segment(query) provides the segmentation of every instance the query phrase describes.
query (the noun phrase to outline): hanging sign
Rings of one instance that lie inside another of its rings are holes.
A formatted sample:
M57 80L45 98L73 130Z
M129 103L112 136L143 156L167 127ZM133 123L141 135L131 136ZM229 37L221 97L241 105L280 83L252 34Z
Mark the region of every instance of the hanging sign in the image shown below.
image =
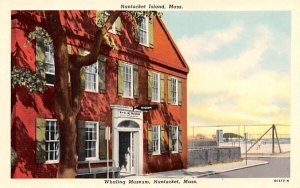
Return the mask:
M136 109L143 111L153 110L157 109L158 106L156 105L139 105L141 106L133 107L133 110Z

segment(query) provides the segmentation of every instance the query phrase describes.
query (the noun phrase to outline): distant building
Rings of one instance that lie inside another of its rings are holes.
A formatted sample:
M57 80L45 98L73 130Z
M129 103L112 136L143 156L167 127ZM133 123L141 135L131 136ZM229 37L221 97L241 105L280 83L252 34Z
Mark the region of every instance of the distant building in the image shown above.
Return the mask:
M134 35L128 19L122 15L116 21L109 33L114 39L111 45L105 44L101 47L98 61L86 68L85 75L85 88L84 97L81 104L82 108L77 118L78 134L78 169L93 167L105 167L108 159L110 166L120 167L123 172L139 175L147 173L187 168L187 76L189 68L160 17L154 17L150 19L146 16L139 26L134 25L139 35ZM55 118L53 84L55 79L53 51L52 45L36 40L25 46L28 34L36 28L32 20L44 23L43 12L35 11L12 11L11 45L12 67L26 68L35 73L39 60L44 66L46 84L44 93L30 92L24 87L20 86L12 89L12 116L11 144L17 155L16 164L11 173L12 178L48 178L55 177L59 160L59 126ZM90 26L97 16L106 14L93 11L60 11L61 19L67 34L69 53L87 54L91 49L94 31ZM140 105L157 105L158 109L145 112L132 108ZM105 127L110 127L111 131L109 146L109 158L107 159L107 152L105 134ZM111 46L118 46L113 50Z

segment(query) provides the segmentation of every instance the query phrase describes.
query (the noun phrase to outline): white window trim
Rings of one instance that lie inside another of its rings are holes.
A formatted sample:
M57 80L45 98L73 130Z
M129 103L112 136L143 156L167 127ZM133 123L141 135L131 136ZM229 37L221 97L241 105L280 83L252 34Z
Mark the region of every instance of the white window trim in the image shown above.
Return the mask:
M60 154L59 152L58 159L56 160L47 160L47 156L45 156L46 158L45 164L52 164L59 163L60 155ZM57 122L58 123L56 119L45 119L46 123L48 121L56 122L56 127L57 126L58 126ZM60 136L58 139L59 142L58 143L60 147ZM59 146L58 148L58 152L60 150ZM45 138L45 142L46 144L46 140ZM46 135L46 130L45 133ZM58 129L57 130L58 132ZM58 133L59 135L59 132Z
M85 91L90 92L92 92L97 93L99 89L98 70L99 72L98 62L96 62L93 64L88 66L91 66L95 64L96 64L97 73L96 71L95 75L96 74L95 78L96 76L96 80L95 83L96 81L96 86L95 90L87 89L87 77L86 75L85 84ZM87 76L87 69L85 69L85 73Z
M124 98L128 98L133 99L133 88L134 90L133 86L134 87L133 83L134 85L133 81L134 83L133 77L133 73L134 75L133 70L133 65L128 63L124 63L124 71L123 69L124 73L123 86L123 96ZM126 96L124 91L125 87L125 66L129 66L131 70L131 86L130 95L132 96Z
M149 33L149 17L146 16L144 17L145 21L146 29L145 27L146 33L146 42L145 43L141 43L140 38L139 40L139 44L143 45L147 47L149 47L149 35L148 37ZM139 35L141 35L141 28L139 28L139 33L140 31Z
M161 155L160 141L161 137L160 139L161 134L160 136L161 126L157 125L152 125L152 143L153 141L153 136L154 134L153 127L157 127L158 129L158 136L157 134L158 138L158 147L157 151L153 151L152 154L153 155Z
M176 127L176 134L177 140L176 138L177 141L176 142L175 149L177 150L172 150L171 153L179 153L179 126L177 125L171 126L172 128L175 127Z
M95 153L96 151L96 156L94 157L85 157L85 161L94 161L99 160L99 123L95 121L85 121L85 126L87 122L88 123L96 123L96 144L95 148L96 146L96 150ZM85 147L85 151L86 153L86 149ZM86 126L85 127L86 129ZM86 140L85 141L86 143Z
M179 92L178 85L178 78L174 77L171 77L171 92L172 90L172 79L176 80L175 81L176 91L176 100L174 103L172 99L172 103L170 104L174 105L178 105L178 97L179 93L177 92ZM172 96L172 93L171 94Z
M153 74L152 77L153 75L152 79L153 77L152 82L153 80L152 87L152 98L151 96L152 102L160 102L160 73L155 72L151 73ZM153 90L154 82L154 74L158 75L157 82L158 82L157 86L158 84L157 88L158 86L157 100L154 100L153 98L154 94L153 96L154 88Z

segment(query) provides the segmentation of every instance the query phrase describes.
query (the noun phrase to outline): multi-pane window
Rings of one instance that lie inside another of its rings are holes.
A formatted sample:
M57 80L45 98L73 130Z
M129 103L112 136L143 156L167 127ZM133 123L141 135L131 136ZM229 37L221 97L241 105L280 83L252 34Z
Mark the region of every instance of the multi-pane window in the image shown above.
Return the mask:
M91 91L97 91L98 89L98 63L95 63L91 65L86 67L86 82L85 89Z
M171 78L171 90L172 104L178 104L178 80L175 78Z
M54 84L55 80L55 73L54 56L54 51L53 46L52 44L49 44L45 45L45 69L46 83L49 84Z
M49 162L58 162L59 158L59 136L57 122L56 120L46 120L45 140L46 152L46 161Z
M152 101L156 102L160 102L160 74L158 73L153 72L153 84L152 88L153 86L152 91Z
M140 44L148 45L148 17L144 17L141 21L139 27L140 32L139 33L140 41L139 39Z
M172 126L170 127L171 129L171 136L170 134L171 138L171 151L174 152L178 152L178 126Z
M153 150L152 149L153 153L154 154L160 154L160 126L152 126L152 142L153 146L152 144Z
M86 159L97 159L98 157L98 148L97 150L98 142L98 123L96 122L85 122L85 140L86 148L85 146L86 154Z
M128 97L133 97L133 66L128 64L125 64L124 67L124 92L123 96Z

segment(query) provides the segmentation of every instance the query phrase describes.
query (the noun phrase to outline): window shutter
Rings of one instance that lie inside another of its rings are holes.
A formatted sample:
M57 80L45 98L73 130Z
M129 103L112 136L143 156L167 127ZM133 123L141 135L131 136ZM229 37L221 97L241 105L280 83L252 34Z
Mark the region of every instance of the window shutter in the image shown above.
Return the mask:
M172 129L170 125L168 128L168 130L169 136L168 134L169 138L168 136L169 140L169 151L172 151Z
M171 78L172 77L168 76L168 103L172 103L172 99L171 88Z
M82 67L80 71L81 83L81 87L84 91L85 88L86 77L86 73L85 69L86 71L85 67Z
M96 24L98 27L102 27L104 25L106 17L105 12L106 11L99 10L97 11L96 12L96 21L95 19Z
M104 160L107 159L107 141L105 139L105 132L106 128L104 122L99 122L99 158L100 160Z
M148 127L148 154L152 154L153 153L153 149L152 134L152 127L150 124Z
M150 18L149 16L148 23L148 35L149 47L153 48L154 46L154 34L153 29L154 17L153 14Z
M103 56L99 56L98 61L98 86L99 92L101 92L105 91L106 87L105 82L105 64L106 58Z
M118 34L122 33L121 32L122 22L121 21L121 17L118 17L115 22L116 32Z
M118 96L123 96L124 82L124 63L121 61L119 61L118 64Z
M67 44L67 48L68 54L73 54L72 48L71 45Z
M178 105L181 105L182 103L182 81L179 77L178 79Z
M164 135L165 129L164 125L161 125L160 128L160 147L161 153L166 153L165 145L164 142L165 144L165 139Z
M44 163L46 160L46 154L45 137L46 127L46 123L45 119L40 118L36 118L36 162L39 163Z
M77 124L77 147L78 161L84 161L86 156L86 152L85 148L86 150L85 143L85 122L79 120Z
M135 40L138 42L140 42L140 26L138 22L137 21L136 19L135 30Z
M180 124L178 127L178 152L182 152L182 128Z
M153 80L153 72L150 70L148 70L148 99L151 100L152 98L152 94Z
M165 101L164 98L164 74L160 74L160 102L164 102Z
M37 37L36 40L36 52L35 56L36 60L36 71L38 75L40 75L45 81L45 60L46 56L45 55L46 49L45 49L46 47L44 43L44 39L39 37Z
M134 98L138 98L139 96L139 78L138 69L138 65L133 65L133 94Z

